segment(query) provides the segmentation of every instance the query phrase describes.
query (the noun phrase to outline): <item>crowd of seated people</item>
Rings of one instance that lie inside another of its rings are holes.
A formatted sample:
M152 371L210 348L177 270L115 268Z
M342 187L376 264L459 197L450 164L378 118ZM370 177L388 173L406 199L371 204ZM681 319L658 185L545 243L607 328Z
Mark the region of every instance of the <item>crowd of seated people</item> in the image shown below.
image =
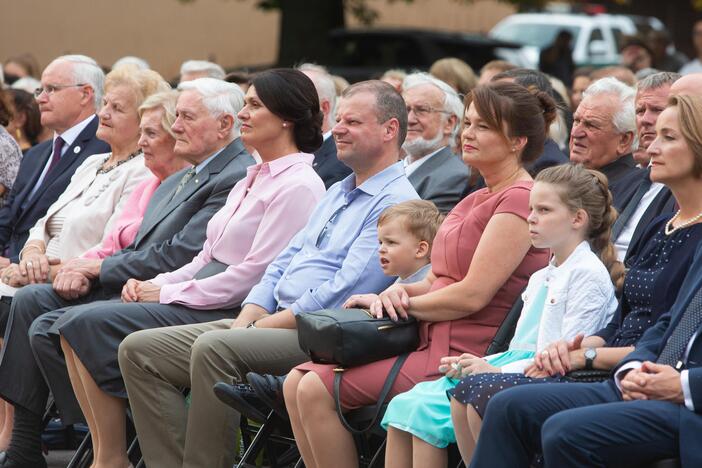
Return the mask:
M491 61L477 75L460 59L442 59L427 72L390 70L378 79L348 85L317 64L228 76L217 63L185 61L175 90L141 58L125 57L106 74L94 59L83 55L63 55L44 68L34 94L0 88L0 468L46 467L41 438L49 396L63 424L88 423L95 468L128 468L126 408L130 408L144 461L147 467L231 467L237 459L239 423L248 400L287 417L305 467L359 466L355 440L339 419L334 392L335 365L312 362L298 342L297 316L321 310L367 309L371 316L418 320L419 347L408 355L392 385L381 427L387 431L386 467L447 466L453 444L467 466L631 466L666 458L680 458L683 467L702 463L694 438L702 423L697 337L702 321L699 244L702 239L702 75L652 71L640 80L625 69L576 71L571 90L539 71ZM346 369L337 402L344 412L376 404L396 357ZM524 301L508 350L486 356L486 349L517 301ZM573 371L612 371L601 383L578 383ZM243 384L258 377L257 399L242 399ZM8 76L38 74L14 59Z

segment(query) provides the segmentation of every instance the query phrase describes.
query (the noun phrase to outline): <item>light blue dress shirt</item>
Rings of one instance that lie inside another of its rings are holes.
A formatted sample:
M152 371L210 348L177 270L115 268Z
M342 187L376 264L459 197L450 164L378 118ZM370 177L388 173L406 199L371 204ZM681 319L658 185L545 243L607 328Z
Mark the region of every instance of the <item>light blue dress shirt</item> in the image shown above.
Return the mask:
M259 305L271 313L279 309L291 308L294 314L338 307L352 294L361 293L380 292L393 283L395 278L384 274L380 266L378 254L377 221L381 212L388 207L403 201L420 198L405 175L402 163L398 162L373 176L356 188L354 173L331 187L312 214L307 224L267 268L262 279L249 293L243 304L251 303Z

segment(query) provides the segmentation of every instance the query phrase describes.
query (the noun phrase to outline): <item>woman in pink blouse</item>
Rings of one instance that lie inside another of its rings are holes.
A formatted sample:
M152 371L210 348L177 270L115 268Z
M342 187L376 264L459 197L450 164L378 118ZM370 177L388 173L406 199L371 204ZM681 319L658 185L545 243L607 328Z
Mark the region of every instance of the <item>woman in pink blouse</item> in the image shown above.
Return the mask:
M70 308L54 326L60 336L71 381L91 431L96 452L94 467L128 466L125 443L125 406L127 395L118 365L117 352L120 344L127 335L138 330L211 321L233 316L248 292L260 279L268 265L306 223L317 202L325 193L324 184L312 167L312 154L322 143L321 124L322 120L317 93L310 79L297 70L279 69L259 73L247 92L243 108L238 114L243 142L258 151L263 162L248 168L246 177L234 186L224 206L212 217L207 226L207 236L201 252L188 264L174 271L159 275L148 281L128 280L122 292L122 303L108 302L94 308ZM238 99L231 92L223 96L214 88L208 102Z

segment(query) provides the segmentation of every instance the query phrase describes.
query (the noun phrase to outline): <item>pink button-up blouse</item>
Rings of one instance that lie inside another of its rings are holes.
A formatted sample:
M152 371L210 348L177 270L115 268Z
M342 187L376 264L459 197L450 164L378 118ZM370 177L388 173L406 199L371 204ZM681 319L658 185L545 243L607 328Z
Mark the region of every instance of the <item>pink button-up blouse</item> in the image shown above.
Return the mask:
M195 309L210 309L233 308L239 306L251 288L259 281L268 265L306 223L316 204L325 193L324 184L311 166L313 156L305 153L294 153L267 163L262 163L249 167L246 178L237 183L231 191L225 204L210 220L207 227L207 236L202 251L188 264L175 271L158 275L150 281L161 286L160 303L182 304ZM195 280L194 275L213 260L229 265L225 271L207 278Z

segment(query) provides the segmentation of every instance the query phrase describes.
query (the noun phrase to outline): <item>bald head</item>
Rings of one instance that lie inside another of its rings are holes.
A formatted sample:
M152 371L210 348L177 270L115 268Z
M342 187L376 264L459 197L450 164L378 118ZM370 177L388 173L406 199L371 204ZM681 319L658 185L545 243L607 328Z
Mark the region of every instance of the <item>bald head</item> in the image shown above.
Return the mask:
M702 95L702 73L694 73L683 76L673 83L670 89L670 95L680 95L684 94L689 95Z

